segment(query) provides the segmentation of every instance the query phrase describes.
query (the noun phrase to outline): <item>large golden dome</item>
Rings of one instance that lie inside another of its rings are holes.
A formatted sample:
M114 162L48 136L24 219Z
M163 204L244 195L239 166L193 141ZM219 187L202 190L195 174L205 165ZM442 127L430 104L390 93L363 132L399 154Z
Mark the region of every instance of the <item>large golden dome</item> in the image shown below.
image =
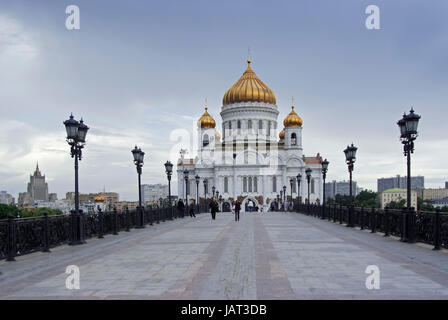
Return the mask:
M204 129L215 128L216 124L216 122L210 115L207 111L207 109L209 108L205 107L205 111L204 113L198 121L198 126L199 126Z
M233 85L225 94L223 98L223 106L235 103L246 102L258 102L265 103L276 104L276 98L274 92L265 84L259 79L253 71L250 66L251 61L248 59L248 66L246 70L239 80L233 84Z
M294 110L294 106L290 107L292 108L291 112L288 115L284 120L283 123L285 127L298 127L302 126L303 122L303 121L297 114Z

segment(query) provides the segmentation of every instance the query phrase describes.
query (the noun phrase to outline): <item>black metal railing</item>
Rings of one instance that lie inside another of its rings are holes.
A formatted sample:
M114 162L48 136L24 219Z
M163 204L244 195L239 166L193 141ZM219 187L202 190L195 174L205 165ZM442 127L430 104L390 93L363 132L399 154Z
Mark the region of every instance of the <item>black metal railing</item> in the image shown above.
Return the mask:
M38 251L48 252L50 248L69 243L71 239L72 225L72 220L70 215L64 215L48 216L45 212L43 217L23 218L15 219L9 214L8 219L0 220L0 260L5 259L9 261L14 261L14 257ZM85 239L96 237L101 238L107 234L117 235L123 231L128 232L137 226L139 221L137 210L127 210L119 212L117 210L95 213L81 214L84 236ZM179 210L175 207L161 207L157 208L143 208L143 223L146 225L152 225L179 218L184 218L188 214L183 210ZM196 213L207 212L207 207L203 204L194 206Z
M425 211L408 211L406 208L401 210L371 208L348 206L333 204L323 206L316 204L295 204L294 211L323 219L340 224L345 224L349 227L358 227L362 230L369 230L373 233L380 232L387 236L393 235L399 237L403 241L412 243L416 241L433 245L435 250L439 250L442 248L448 248L448 212L440 212L439 208L435 212Z

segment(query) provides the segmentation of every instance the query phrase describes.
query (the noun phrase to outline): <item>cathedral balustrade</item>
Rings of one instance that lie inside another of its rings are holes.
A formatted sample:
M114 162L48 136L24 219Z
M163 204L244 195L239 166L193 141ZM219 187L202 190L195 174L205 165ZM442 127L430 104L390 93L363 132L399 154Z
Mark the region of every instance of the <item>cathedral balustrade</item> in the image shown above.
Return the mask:
M392 235L400 238L401 241L410 243L419 242L429 244L434 246L434 250L439 250L442 248L448 249L448 212L441 212L439 208L435 212L429 211L414 211L413 207L409 212L406 208L398 210L387 208L382 209L376 208L356 207L352 205L328 204L324 205L316 204L304 204L294 203L294 211L300 213L312 216L349 227L356 227L362 230L370 230L371 233L382 232L386 237Z
M14 261L15 257L39 251L48 252L53 248L70 242L73 226L74 219L69 215L61 215L49 216L45 213L43 217L23 218L14 218L9 214L8 219L0 220L0 260ZM94 213L80 214L82 222L83 238L87 239L95 237L101 238L108 234L117 235L121 232L129 232L138 225L138 219L137 210L127 210L121 211L116 210ZM149 225L158 224L174 219L183 218L188 215L186 211L179 211L176 207L167 206L163 207L153 207L143 208L144 225ZM208 212L207 203L202 203L195 206L195 214Z

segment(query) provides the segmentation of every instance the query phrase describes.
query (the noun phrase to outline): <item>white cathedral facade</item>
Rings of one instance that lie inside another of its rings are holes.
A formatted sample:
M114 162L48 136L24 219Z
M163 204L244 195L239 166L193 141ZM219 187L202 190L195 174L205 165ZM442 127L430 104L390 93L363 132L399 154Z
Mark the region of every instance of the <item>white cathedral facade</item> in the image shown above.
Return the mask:
M293 109L283 121L284 128L279 133L278 118L279 113L274 92L255 75L248 60L247 69L238 81L225 93L220 114L222 119L222 137L217 130L215 121L206 108L204 113L197 123L198 149L195 158L186 158L182 152L177 164L179 198L204 200L213 197L213 188L221 196L223 206L229 208L232 201L238 199L242 204L242 211L250 199L258 206L263 206L263 210L267 211L280 193L286 190L286 200L299 198L304 202L308 199L308 185L305 171L308 167L312 170L310 182L310 203L321 202L323 192L321 166L322 160L321 156L305 157L303 153L302 134L302 120ZM297 176L301 174L300 190L298 190ZM195 183L198 176L199 184Z

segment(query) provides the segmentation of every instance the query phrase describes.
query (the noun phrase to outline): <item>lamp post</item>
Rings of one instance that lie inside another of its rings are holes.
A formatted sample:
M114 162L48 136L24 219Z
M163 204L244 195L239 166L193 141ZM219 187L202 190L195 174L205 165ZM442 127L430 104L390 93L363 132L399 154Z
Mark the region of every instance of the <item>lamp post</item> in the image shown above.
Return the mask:
M310 185L312 169L310 168L308 168L305 170L307 182L308 188L308 198L307 203L308 201L307 208L307 213L310 214Z
M280 209L283 210L283 204L284 206L283 199L283 191L281 188L280 193L280 200L279 198Z
M215 190L216 190L215 186L212 186L212 190L213 198L215 198Z
M285 205L286 201L286 190L287 188L285 184L283 187L283 202ZM285 212L287 208L285 206L284 210L285 208Z
M188 179L189 171L187 170L185 170L183 171L185 183L185 190L184 194L185 204L186 208L188 205Z
M82 157L82 150L84 147L86 141L86 137L89 127L85 125L82 119L78 122L71 114L69 119L63 122L66 128L67 135L66 139L71 148L71 157L75 159L74 163L75 173L75 210L71 211L71 238L70 245L85 244L84 236L83 215L79 208L79 194L78 171L78 161L81 161Z
M292 203L293 196L293 192L294 180L292 177L290 180L291 195L291 201Z
M352 174L354 167L354 163L356 160L356 155L357 147L355 147L352 142L351 146L347 146L347 147L344 151L346 159L346 162L348 166L349 176L349 186L350 202L348 218L348 222L347 226L349 227L353 227L353 221L352 217L353 203L352 181Z
M168 194L170 213L170 219L172 220L173 215L172 214L172 209L171 192L171 188L170 184L173 167L173 164L169 161L168 161L164 164L166 172L168 181L168 188L169 196Z
M143 211L141 195L141 178L144 155L145 154L141 149L136 147L131 151L133 155L134 161L138 175L138 179L139 201L139 206L137 210L139 217L139 224L135 227L138 228L144 228L143 217Z
M298 173L296 178L297 178L298 187L297 194L298 203L301 204L301 200L300 189L301 180L302 176L301 173Z
M200 179L199 175L197 175L195 176L195 180L197 187L197 192L196 203L198 206L199 202L199 185Z
M325 186L326 174L328 170L328 167L329 163L326 158L321 164L322 166L323 185L323 192L322 211L322 219L325 219L325 211L326 197Z
M276 197L277 199L277 210L281 209L280 208L280 196L278 193ZM281 190L280 193L282 192Z
M412 107L408 115L404 114L402 118L396 123L399 127L400 131L400 139L403 145L404 156L407 157L407 210L408 220L407 224L408 228L403 228L406 230L404 240L410 242L415 242L415 230L414 226L415 218L415 212L411 206L411 155L414 151L414 140L416 140L418 133L417 131L419 120L422 117L414 112Z

